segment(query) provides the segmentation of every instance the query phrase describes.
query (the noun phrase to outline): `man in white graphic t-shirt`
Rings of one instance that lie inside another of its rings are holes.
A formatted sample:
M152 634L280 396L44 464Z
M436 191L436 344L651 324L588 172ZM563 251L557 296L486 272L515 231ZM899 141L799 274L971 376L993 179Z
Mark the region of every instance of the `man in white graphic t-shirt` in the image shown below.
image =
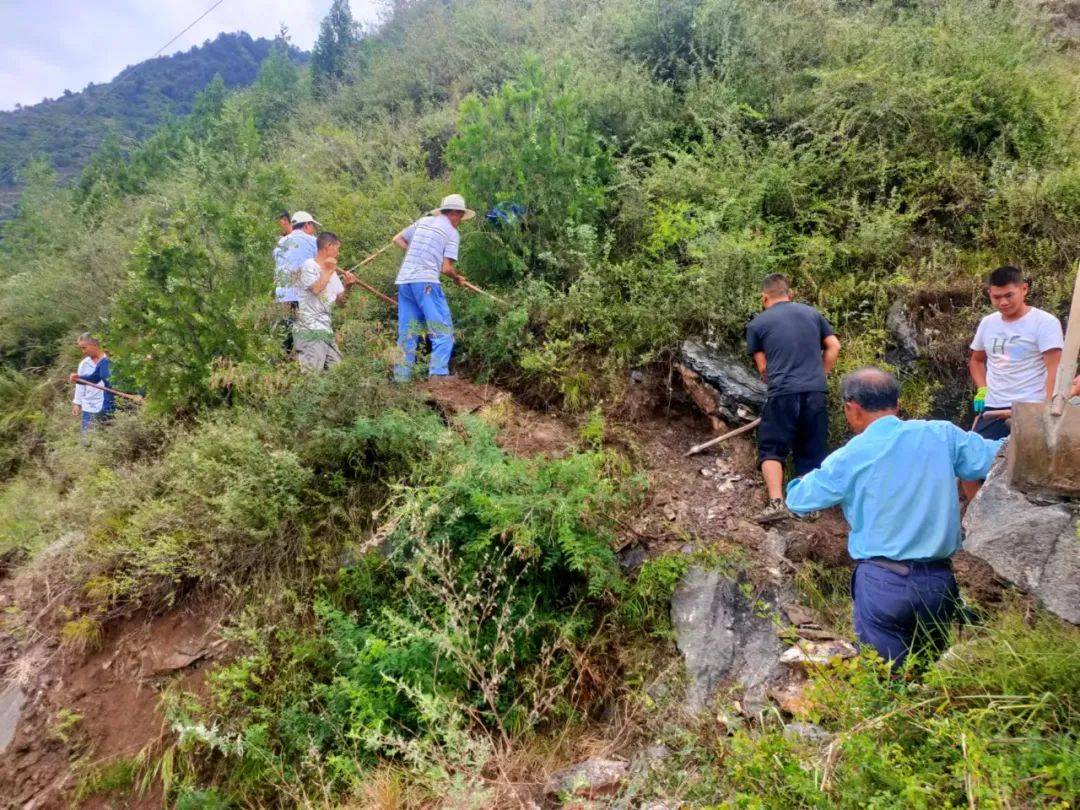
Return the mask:
M1010 427L1007 419L982 412L1009 409L1017 402L1040 402L1050 399L1063 347L1063 333L1059 320L1052 314L1028 305L1025 300L1029 287L1018 268L1007 266L993 270L988 279L988 295L998 311L982 319L972 342L969 370L977 391L974 400L975 411L980 414L974 430L987 439L999 439L1009 435Z

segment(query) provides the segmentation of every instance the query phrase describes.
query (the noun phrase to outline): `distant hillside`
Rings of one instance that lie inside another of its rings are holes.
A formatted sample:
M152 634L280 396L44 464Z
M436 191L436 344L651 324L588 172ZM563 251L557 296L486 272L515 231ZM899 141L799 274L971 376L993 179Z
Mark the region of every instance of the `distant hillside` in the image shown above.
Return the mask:
M253 81L272 44L270 39L254 39L245 33L220 34L216 39L182 53L151 59L126 68L110 82L98 85L90 84L81 92L66 91L63 96L9 112L0 112L0 185L5 197L17 193L18 173L31 157L42 154L51 161L62 177L70 177L83 167L112 128L125 146L144 139L168 115L183 115L189 112L195 95L219 72L228 88L246 86ZM296 49L291 49L296 62L306 61L308 55Z

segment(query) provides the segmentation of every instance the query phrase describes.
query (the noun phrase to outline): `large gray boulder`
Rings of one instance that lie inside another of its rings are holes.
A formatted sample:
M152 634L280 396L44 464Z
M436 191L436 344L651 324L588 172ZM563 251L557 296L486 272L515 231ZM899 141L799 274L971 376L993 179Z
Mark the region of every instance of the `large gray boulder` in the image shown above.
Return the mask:
M689 570L672 597L671 614L678 648L684 657L690 681L684 705L689 712L697 712L704 708L722 681L740 685L745 688L743 707L753 715L766 706L766 685L784 674L779 659L782 649L772 614L777 614L776 606L766 599L747 599L736 581L717 572L695 567Z
M1009 487L1004 457L997 460L979 493L968 508L964 521L966 532L964 550L988 562L997 574L1040 599L1047 609L1073 624L1080 624L1080 539L1078 535L1080 503L1075 500L1047 501L1034 500Z
M738 423L748 421L759 413L766 400L766 385L749 366L745 356L737 356L727 350L688 339L682 344L680 354L681 363L692 371L713 389L716 408L728 423Z

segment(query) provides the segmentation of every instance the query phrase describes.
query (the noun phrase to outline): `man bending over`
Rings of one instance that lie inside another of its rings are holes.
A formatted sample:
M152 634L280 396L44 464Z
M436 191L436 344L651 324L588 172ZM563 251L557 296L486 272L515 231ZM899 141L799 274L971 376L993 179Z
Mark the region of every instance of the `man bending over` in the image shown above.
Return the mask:
M861 643L875 648L882 658L900 666L912 650L940 650L959 597L949 558L960 548L960 512L954 480L984 479L1003 441L989 440L944 421L902 420L898 418L899 388L894 376L875 368L863 368L844 377L841 388L845 418L856 436L827 457L820 468L788 484L787 505L796 515L840 504L850 528L847 551L858 562L852 580L855 631Z

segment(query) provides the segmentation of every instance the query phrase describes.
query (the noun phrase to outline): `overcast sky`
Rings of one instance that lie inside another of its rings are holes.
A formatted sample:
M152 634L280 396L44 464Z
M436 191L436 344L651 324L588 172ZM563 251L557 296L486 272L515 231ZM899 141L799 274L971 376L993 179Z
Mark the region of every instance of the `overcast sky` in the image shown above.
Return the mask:
M0 110L12 109L17 102L26 105L61 95L66 88L76 93L90 83L106 83L126 67L145 60L214 4L215 0L0 0ZM284 22L294 45L309 51L332 0L225 0L215 9L164 51L163 55L187 50L223 32L245 31L254 37L274 37ZM383 9L382 0L351 0L353 15L359 22L374 23Z

